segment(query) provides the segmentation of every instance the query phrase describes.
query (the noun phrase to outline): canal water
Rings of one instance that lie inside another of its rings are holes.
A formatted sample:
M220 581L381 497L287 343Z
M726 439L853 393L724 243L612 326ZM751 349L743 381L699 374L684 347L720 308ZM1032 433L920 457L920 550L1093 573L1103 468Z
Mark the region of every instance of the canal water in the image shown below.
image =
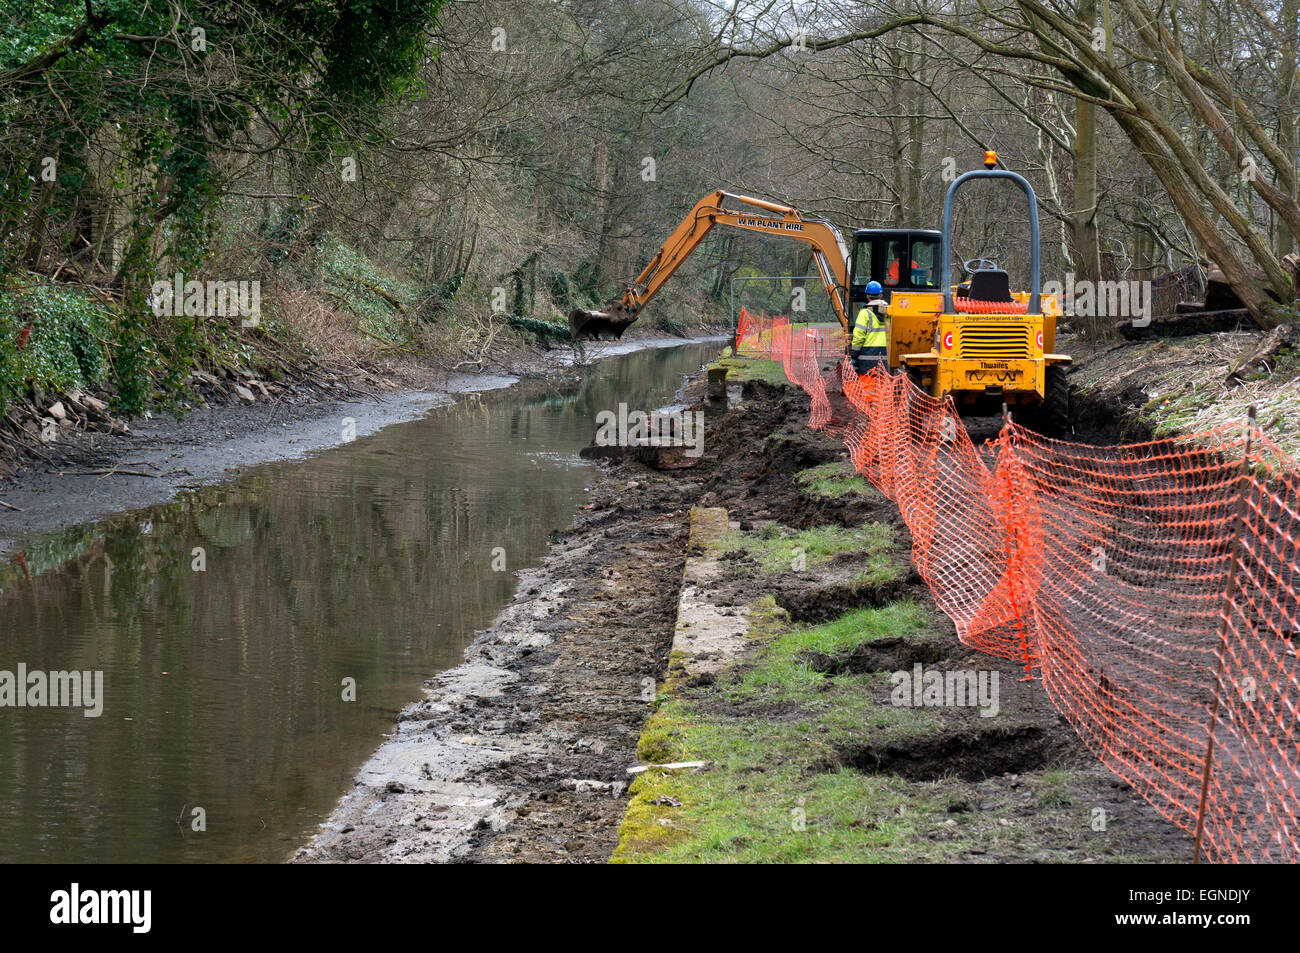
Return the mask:
M264 466L157 507L21 542L28 568L0 567L0 678L6 670L103 672L102 713L87 718L83 708L0 707L0 862L272 862L284 860L313 833L426 678L459 662L466 646L512 597L515 570L537 562L555 529L569 525L595 470L576 453L591 440L598 411L660 407L718 348L717 342L638 352L604 360L566 391L517 388L470 398L301 461Z

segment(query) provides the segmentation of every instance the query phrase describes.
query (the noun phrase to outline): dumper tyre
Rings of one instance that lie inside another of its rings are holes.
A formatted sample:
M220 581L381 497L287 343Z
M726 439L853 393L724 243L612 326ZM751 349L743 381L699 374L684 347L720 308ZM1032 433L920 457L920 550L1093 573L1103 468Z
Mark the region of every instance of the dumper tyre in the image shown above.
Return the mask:
M1064 367L1057 365L1045 368L1045 396L1042 404L1033 415L1037 426L1030 426L1045 436L1060 438L1068 437L1070 433L1070 390Z

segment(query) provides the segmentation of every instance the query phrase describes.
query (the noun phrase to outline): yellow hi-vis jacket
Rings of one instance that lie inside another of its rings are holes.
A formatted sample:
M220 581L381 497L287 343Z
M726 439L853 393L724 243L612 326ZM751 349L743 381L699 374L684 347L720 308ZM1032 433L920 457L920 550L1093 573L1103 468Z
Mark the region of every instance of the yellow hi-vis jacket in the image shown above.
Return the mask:
M884 321L880 317L873 308L864 305L858 313L854 327L851 342L852 347L887 348L887 333Z

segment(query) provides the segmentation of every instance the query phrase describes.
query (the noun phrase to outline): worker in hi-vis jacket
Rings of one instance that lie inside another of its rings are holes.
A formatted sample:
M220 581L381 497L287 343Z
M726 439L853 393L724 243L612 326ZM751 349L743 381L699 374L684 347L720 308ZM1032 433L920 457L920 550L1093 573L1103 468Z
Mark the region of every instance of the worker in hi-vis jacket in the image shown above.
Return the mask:
M879 282L872 280L865 287L869 299L859 311L854 325L849 353L857 374L865 374L874 366L887 360L887 347L888 339L886 303L881 297L883 290Z

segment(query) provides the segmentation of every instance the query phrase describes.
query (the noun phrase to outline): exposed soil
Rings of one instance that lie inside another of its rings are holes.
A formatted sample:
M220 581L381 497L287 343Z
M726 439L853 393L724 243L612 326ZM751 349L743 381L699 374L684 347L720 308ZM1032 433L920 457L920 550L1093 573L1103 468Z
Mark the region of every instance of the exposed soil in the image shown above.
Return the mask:
M836 654L806 653L804 659L811 669L829 675L860 674L906 670L917 664L929 666L951 657L961 646L953 641L939 638L907 638L890 636L858 645L850 651Z
M1087 760L1073 743L1073 734L1066 728L1033 724L992 725L978 730L946 732L936 736L912 737L879 745L850 746L841 752L835 764L871 773L897 775L911 781L934 781L951 778L967 781L978 781L1011 773L1018 774L1066 764L1086 764Z
M900 578L879 583L833 582L799 588L797 583L779 586L774 594L776 604L787 611L794 622L818 623L833 620L848 611L865 606L880 607L908 594L909 584L905 579Z
M1190 856L1187 839L1098 763L1052 707L1038 681L1024 682L1021 666L963 647L906 560L910 541L893 505L880 496L831 503L799 491L793 473L844 456L840 444L806 426L809 400L796 389L750 383L738 406L710 420L705 454L694 468L656 472L634 458L611 462L569 530L558 533L551 554L539 569L525 573L513 603L469 648L466 663L429 681L423 700L404 711L396 734L360 772L354 789L296 861L372 861L605 862L613 850L626 803L627 768L637 763L637 738L651 709L656 684L666 676L691 505L725 506L743 528L774 519L791 528L882 521L894 527L898 578L880 586L851 586L844 581L852 568L832 563L813 572L766 575L738 555L713 596L718 605L744 605L766 591L800 617L815 621L855 608L910 596L929 611L931 623L914 637L879 640L838 656L810 655L809 666L828 674L895 671L920 663L927 668L998 671L1002 717L984 720L976 708L936 708L943 728L926 736L847 746L819 769L888 772L950 791L952 811L986 811L1032 829L1042 849L1029 855L972 847L970 860L1181 859ZM784 719L801 717L796 706L755 702L738 707L716 694L716 677L711 672L680 684L692 703L738 716ZM1105 810L1114 830L1100 841L1087 829L1086 810ZM888 706L889 684L882 676L877 701Z
M550 555L539 569L524 574L514 601L468 649L466 663L427 682L424 700L404 711L398 731L359 773L356 786L297 861L446 861L605 862L614 848L624 808L628 766L635 765L638 736L668 662L692 504L709 495L748 517L769 511L780 494L795 506L799 497L788 477L796 465L781 455L763 453L764 437L806 412L794 393L765 388L747 391L742 405L711 424L706 452L696 468L658 472L633 459L611 462L569 530L558 533ZM772 486L770 497L748 492L755 482Z

